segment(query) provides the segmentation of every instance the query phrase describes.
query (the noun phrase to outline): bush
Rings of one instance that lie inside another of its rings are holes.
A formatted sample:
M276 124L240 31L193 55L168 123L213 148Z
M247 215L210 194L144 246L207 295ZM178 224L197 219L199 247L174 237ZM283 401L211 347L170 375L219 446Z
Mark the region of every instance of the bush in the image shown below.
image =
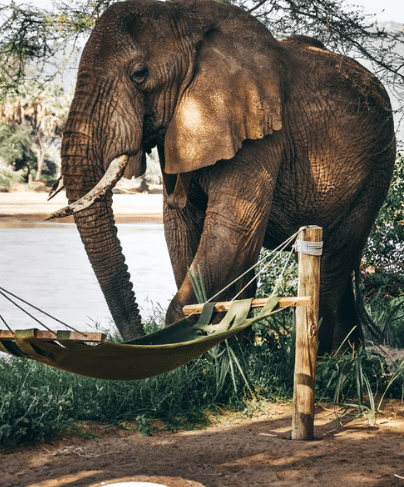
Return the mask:
M404 153L400 152L397 155L395 167L389 191L385 201L379 213L368 240L363 256L366 266L372 266L377 273L384 272L393 275L403 273L404 265Z
M370 300L367 305L367 310L377 327L380 331L383 338L383 344L398 348L404 348L404 296L403 296L389 300L384 299L380 295Z
M0 187L7 189L9 189L15 184L19 184L22 180L22 171L15 171L9 166L0 160Z
M45 435L51 434L67 425L71 420L71 414L72 396L70 388L62 388L60 383L56 384L54 380L55 371L41 364L20 358L14 358L6 360L0 360L0 445L10 441L18 442L37 439Z
M291 257L290 252L279 252L275 260L268 267L270 256L272 252L263 248L261 251L259 260L260 264L256 268L256 274L260 273L258 280L257 292L256 297L259 298L270 296L275 289L275 296L297 296L298 274L297 263L295 259ZM279 277L284 270L283 279L278 282Z

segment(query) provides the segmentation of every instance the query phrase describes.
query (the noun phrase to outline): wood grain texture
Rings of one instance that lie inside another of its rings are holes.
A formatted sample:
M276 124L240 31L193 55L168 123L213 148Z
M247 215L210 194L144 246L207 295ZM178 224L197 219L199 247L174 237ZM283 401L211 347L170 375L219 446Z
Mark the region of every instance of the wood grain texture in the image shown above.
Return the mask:
M314 435L314 415L315 381L318 341L319 298L320 292L320 272L321 256L310 255L298 252L298 261L299 278L298 291L299 296L308 294L313 298L309 307L296 307L296 345L294 387L292 432L292 440L312 440ZM315 226L310 226L302 229L299 235L300 240L312 242L322 242L322 228Z
M311 296L301 296L299 297L284 297L280 298L279 303L279 307L283 308L290 307L304 306L309 306L311 301ZM203 308L203 304L195 304L183 307L183 311L184 315L196 314L200 314ZM233 301L228 301L224 302L220 302L216 303L215 308L215 312L226 312L230 307ZM269 298L263 298L261 299L253 299L251 308L254 309L263 308Z

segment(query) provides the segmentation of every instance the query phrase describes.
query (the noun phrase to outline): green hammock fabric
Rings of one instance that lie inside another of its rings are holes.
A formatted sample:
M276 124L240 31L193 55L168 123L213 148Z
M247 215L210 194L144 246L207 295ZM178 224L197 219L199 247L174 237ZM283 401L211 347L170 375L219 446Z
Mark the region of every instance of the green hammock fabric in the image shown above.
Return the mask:
M275 312L279 298L270 298L258 315L250 319L246 318L250 312L252 299L234 301L222 321L217 324L210 324L214 303L206 304L196 325L191 325L187 318L157 332L124 344L103 343L94 345L73 342L66 339L68 332L59 332L55 341L43 341L35 338L35 329L16 331L13 342L0 341L0 351L29 358L63 370L94 378L113 380L134 380L147 378L168 372L195 359L216 345L251 325Z

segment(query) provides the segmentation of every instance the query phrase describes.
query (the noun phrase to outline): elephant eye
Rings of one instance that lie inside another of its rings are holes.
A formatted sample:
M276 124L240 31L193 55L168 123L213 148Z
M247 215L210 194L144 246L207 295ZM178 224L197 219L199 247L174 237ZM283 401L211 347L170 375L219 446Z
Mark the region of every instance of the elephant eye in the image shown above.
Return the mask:
M143 68L134 72L132 76L131 77L132 81L136 83L140 83L144 81L148 73L148 72L147 68Z

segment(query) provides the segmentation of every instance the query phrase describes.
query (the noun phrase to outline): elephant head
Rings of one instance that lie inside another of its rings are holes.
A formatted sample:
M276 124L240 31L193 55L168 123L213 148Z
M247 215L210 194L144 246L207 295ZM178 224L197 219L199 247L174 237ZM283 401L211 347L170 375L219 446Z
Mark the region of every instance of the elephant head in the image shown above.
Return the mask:
M281 80L282 62L278 43L263 25L239 8L209 0L160 2L148 0L135 0L112 5L98 21L85 47L80 63L75 94L64 133L61 154L64 183L71 208L62 214L73 213L88 255L116 324L127 341L141 334L140 316L114 222L111 206L113 186L122 175L128 178L141 176L145 170L145 153L158 144L163 171L174 181L177 174L188 173L233 157L246 139L259 139L281 128ZM272 49L273 56L262 55Z

